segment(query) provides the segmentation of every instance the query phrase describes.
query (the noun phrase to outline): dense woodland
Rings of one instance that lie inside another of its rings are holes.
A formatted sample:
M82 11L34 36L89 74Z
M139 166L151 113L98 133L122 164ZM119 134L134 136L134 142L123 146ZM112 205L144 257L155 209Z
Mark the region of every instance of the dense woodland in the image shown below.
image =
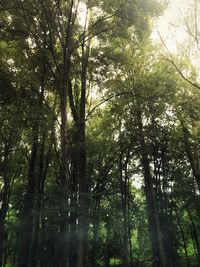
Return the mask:
M161 45L153 43L150 36L156 20L163 13L166 5L153 0L0 0L0 266L7 267L107 267L111 266L132 267L189 267L200 266L200 88L198 67L191 63L200 56L198 22L199 1L194 0L192 7L184 21L188 43L178 49L176 53L171 53L161 36Z

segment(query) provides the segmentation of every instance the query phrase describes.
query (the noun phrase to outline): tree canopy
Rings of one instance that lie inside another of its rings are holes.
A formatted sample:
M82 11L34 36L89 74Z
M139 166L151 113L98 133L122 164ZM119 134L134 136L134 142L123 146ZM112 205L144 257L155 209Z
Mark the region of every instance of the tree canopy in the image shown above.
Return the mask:
M150 38L154 20L164 12L164 5L155 0L82 0L12 0L8 1L0 0L0 7L0 267L145 267L191 267L200 266L200 111L199 72L190 57L171 53L165 47L161 49ZM199 2L195 0L194 21L189 24L185 20L189 35L193 37L198 47L199 35L197 25L197 17Z

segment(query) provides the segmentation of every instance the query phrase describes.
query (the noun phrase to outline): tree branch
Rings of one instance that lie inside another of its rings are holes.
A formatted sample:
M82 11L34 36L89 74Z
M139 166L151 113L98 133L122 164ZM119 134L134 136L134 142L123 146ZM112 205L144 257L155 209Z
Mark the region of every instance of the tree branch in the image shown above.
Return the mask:
M172 55L167 46L160 33L161 32L158 32L161 40L166 49L168 53L170 58L165 57L163 56L164 59L172 64L175 68L181 77L188 83L194 87L200 90L200 85L196 84L198 83L193 82L185 76L178 66L177 65L174 60Z

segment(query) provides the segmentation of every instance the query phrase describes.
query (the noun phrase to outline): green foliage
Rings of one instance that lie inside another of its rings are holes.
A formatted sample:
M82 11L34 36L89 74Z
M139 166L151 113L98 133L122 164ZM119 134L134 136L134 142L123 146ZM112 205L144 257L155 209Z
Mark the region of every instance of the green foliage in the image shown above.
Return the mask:
M156 234L151 232L148 200L149 188L154 199L157 218L166 261L166 266L187 266L188 262L194 265L200 261L199 232L200 226L199 165L200 132L199 91L181 78L170 63L158 58L156 48L149 41L151 19L163 13L162 6L155 1L148 0L106 1L83 1L82 6L88 10L86 28L76 14L76 1L13 1L1 1L0 30L0 114L0 219L4 250L4 266L13 266L18 259L19 250L18 245L27 221L31 236L29 262L34 266L62 266L64 239L71 254L69 258L77 257L82 236L81 219L86 216L88 236L86 232L88 266L113 266L132 261L139 266L151 266L155 260L152 248L152 235ZM186 59L182 65L183 70L188 70L188 76L193 83L198 79L198 72ZM66 161L68 178L66 184L62 183L62 161L64 144L67 151ZM84 164L80 165L84 156L86 156L85 192L80 191ZM148 164L151 187L147 188L148 182L145 175L145 159ZM61 107L65 100L64 110L67 114L67 127L63 129L63 111ZM89 203L82 202L86 194ZM63 130L66 134L66 140L62 140ZM80 117L83 108L85 117ZM86 155L81 151L86 148Z

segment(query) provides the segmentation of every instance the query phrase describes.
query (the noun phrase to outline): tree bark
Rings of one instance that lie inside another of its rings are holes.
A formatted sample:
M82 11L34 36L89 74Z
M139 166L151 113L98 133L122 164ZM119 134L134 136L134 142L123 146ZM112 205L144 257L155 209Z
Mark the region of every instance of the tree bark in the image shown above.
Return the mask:
M93 230L93 238L92 243L91 260L91 267L96 267L97 263L96 262L96 258L97 252L96 254L98 237L99 221L99 213L100 209L101 197L97 196L96 198L95 205L94 213Z
M77 263L77 267L87 267L87 240L89 224L88 214L89 204L89 194L88 190L89 190L87 173L86 160L86 142L85 125L86 103L86 92L87 74L88 64L90 49L90 41L86 42L85 37L85 31L82 46L82 58L81 81L81 86L80 109L80 115L79 119L77 123L78 151L78 157L79 161L78 165L79 177L79 205L78 228L78 240ZM86 32L87 15L86 14L85 28Z
M127 208L128 188L128 184L127 166L129 158L129 151L125 161L123 165L123 153L121 153L119 162L120 166L119 165L120 171L120 185L121 193L121 201L123 217L123 226L122 249L122 256L123 266L126 267L128 266L128 260L129 262L128 255L128 219ZM123 169L125 173L125 175L123 175ZM122 148L120 148L120 151L122 151Z
M82 125L79 125L79 167L78 165L79 173L79 206L78 227L78 244L77 261L78 259L77 266L80 267L86 267L87 255L86 250L87 252L87 244L88 222L88 208L89 204L88 195L88 181L86 173L86 157L85 136L85 122L83 122Z
M5 224L6 216L8 209L9 196L10 186L10 180L8 172L8 158L10 146L10 144L5 144L4 158L3 165L4 166L3 173L3 180L4 182L2 192L2 197L1 202L2 202L0 210L0 266L2 266L3 262L4 245L5 237Z
M36 123L34 128L33 129L33 139L31 152L31 156L29 165L28 176L28 182L26 188L26 192L25 196L23 209L21 217L20 226L20 231L18 257L18 267L28 267L30 263L30 257L32 241L33 223L33 216L34 200L36 189L36 162L37 158L38 142L38 123Z
M194 235L194 239L196 247L197 255L197 260L199 267L200 265L200 245L197 232L194 220L193 219L192 215L188 207L187 210L187 211L191 222L193 234Z
M138 136L139 140L141 157L141 164L143 168L144 178L145 190L147 205L147 211L149 223L149 229L151 238L153 258L153 266L156 267L165 267L166 265L166 260L162 236L159 219L158 212L155 199L155 194L153 184L153 180L151 172L149 159L148 157L148 153L144 137L143 128L142 115L141 108L138 103L137 112L136 111L137 116Z
M183 241L184 250L185 254L187 267L188 267L190 266L188 254L187 248L187 244L185 236L181 223L180 218L178 214L176 206L175 207L175 212L178 225L181 235L181 237Z
M35 210L34 231L34 235L32 248L31 259L31 265L29 266L33 267L37 266L37 262L40 260L39 255L39 249L41 245L41 235L43 234L41 230L41 226L42 214L42 208L44 197L44 192L45 182L48 170L49 164L50 154L52 146L52 136L50 137L50 141L49 148L45 156L45 141L46 135L44 134L42 138L42 142L40 143L39 156L39 171L38 175L37 192L35 206Z

